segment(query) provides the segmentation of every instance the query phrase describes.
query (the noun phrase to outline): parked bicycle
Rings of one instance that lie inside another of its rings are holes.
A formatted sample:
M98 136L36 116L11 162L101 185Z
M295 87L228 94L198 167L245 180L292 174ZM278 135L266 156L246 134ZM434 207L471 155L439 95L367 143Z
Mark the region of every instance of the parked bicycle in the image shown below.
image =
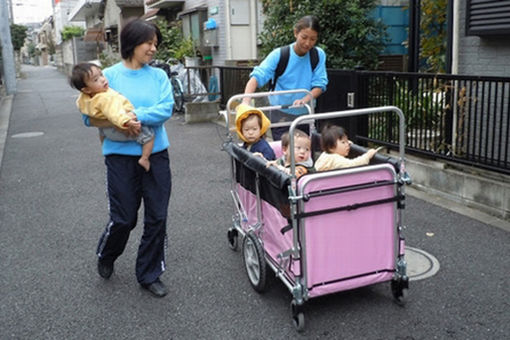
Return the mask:
M171 65L174 60L170 59L165 62L161 60L155 60L151 61L150 66L157 67L163 69L167 75L171 83L173 92L174 102L174 109L173 107L174 112L180 113L184 112L184 104L185 100L183 87L182 83L178 77L178 73L171 70Z

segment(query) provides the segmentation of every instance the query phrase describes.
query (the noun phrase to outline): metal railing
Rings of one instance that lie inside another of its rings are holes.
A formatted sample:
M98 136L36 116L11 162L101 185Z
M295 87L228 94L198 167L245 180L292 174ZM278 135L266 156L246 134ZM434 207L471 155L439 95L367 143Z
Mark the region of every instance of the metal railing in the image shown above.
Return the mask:
M402 109L406 117L407 133L407 149L411 152L435 157L499 172L510 174L510 78L427 74L415 73L384 73L363 71L358 73L359 77L357 92L359 96L357 104L361 107L367 107L387 105L394 105ZM360 137L368 141L395 144L395 121L387 115L383 114L362 123L364 132Z

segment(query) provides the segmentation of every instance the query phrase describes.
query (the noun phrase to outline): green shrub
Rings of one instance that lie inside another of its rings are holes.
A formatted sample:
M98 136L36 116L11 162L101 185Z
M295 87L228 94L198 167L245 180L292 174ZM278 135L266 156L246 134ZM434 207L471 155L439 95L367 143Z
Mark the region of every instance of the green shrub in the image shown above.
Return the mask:
M64 26L61 32L62 37L63 41L66 41L71 39L74 37L80 37L84 35L85 31L85 29L81 27L77 26Z
M327 68L352 68L356 66L360 66L366 69L375 69L378 63L378 54L383 49L387 37L384 25L369 15L375 7L376 0L354 0L350 1L340 0L295 0L291 1L271 0L262 0L264 13L266 17L263 31L259 36L262 43L261 54L262 59L275 48L294 42L293 25L302 17L306 15L315 15L319 20L321 31L319 35L319 46L324 49L327 55Z
M162 40L159 45L155 58L161 60L176 59L182 62L184 61L184 57L196 56L197 53L194 41L190 38L184 38L182 30L182 21L175 21L170 23L163 19L158 19L156 23L160 30L162 35Z

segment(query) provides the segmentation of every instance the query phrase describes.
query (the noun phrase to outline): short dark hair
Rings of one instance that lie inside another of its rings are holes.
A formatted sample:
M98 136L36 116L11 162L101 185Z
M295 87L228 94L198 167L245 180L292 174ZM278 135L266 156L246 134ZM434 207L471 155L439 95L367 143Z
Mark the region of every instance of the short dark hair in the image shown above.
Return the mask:
M137 46L157 37L157 46L161 43L162 37L161 33L159 29L154 23L138 19L134 19L126 24L122 30L120 38L121 44L121 58L129 60L133 56L134 50Z
M298 32L299 32L303 29L309 28L313 30L318 33L320 33L320 26L318 18L312 15L307 15L298 20L294 27L294 29Z
M323 129L321 133L321 149L326 152L328 152L336 147L336 144L338 140L344 137L347 137L347 133L345 129L340 126L327 124Z
M282 149L288 147L290 143L290 137L289 132L286 132L282 134L281 139L281 143ZM294 132L294 138L301 137L310 137L305 132L299 129L295 129Z
M101 69L98 65L91 63L79 63L74 66L72 70L71 76L69 78L69 84L74 88L81 91L81 89L87 86L86 81L92 73L92 69L95 68Z

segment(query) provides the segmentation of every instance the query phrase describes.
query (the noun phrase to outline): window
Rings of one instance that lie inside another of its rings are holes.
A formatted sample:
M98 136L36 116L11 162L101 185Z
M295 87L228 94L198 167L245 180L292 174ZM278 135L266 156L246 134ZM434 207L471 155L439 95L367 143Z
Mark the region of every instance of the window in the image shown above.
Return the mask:
M191 37L197 44L201 44L202 39L203 35L203 23L207 21L207 8L196 8L180 13L180 15L182 22L183 33L185 37Z

